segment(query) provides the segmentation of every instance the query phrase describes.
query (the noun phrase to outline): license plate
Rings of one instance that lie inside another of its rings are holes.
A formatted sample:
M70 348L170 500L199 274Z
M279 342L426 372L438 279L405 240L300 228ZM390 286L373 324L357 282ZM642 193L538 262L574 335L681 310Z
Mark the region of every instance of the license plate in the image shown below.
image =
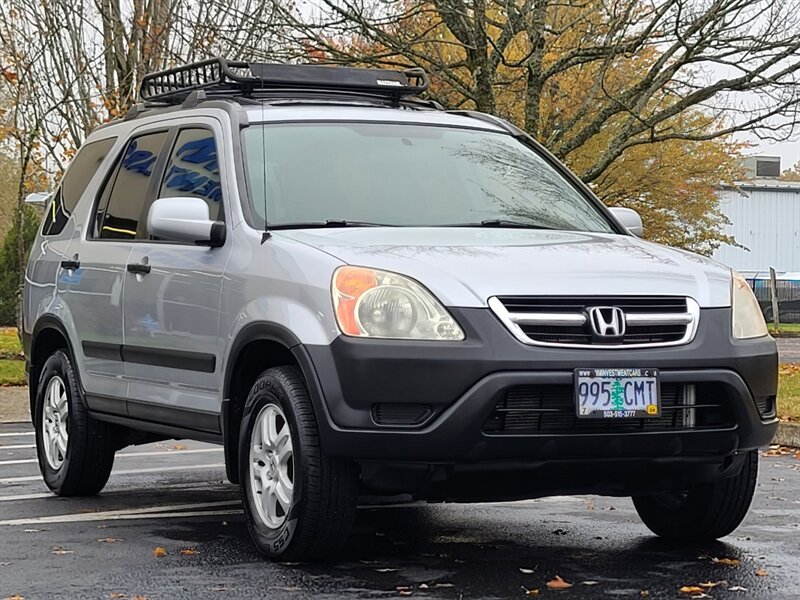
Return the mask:
M611 369L576 369L574 375L574 386L577 416L589 418L646 418L657 417L661 414L658 369L613 368Z

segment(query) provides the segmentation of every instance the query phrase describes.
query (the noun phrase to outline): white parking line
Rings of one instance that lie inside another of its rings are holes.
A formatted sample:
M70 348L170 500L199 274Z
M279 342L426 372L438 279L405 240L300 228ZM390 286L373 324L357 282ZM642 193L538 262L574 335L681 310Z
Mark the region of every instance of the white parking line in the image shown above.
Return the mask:
M4 432L0 433L0 437L6 437L23 436L34 435L34 432L30 431L28 432Z
M117 458L130 457L142 457L168 455L178 455L213 452L223 452L223 449L219 448L210 448L208 449L174 450L170 451L140 452L121 453L116 455ZM38 463L38 459L15 459L13 460L0 461L0 466L7 465L32 464Z
M0 502L5 501L19 501L39 499L46 498L57 498L56 494L50 493L43 493L39 494L28 494L18 495L0 496Z
M130 475L152 473L172 472L189 470L225 468L223 463L214 463L216 464L193 465L140 469L136 469L117 471L112 471L112 475ZM6 478L0 479L0 484L9 484L21 482L36 481L41 479L41 475L36 475L32 476L27 476Z
M106 516L99 514L91 514L75 515L83 518L76 519L54 519L45 522L47 523L58 523L73 522L127 520L157 519L172 518L182 518L202 516L210 516L233 515L241 514L242 510L219 510L217 511L193 511L170 513L142 514L118 515ZM7 525L30 525L46 523L38 519L21 519L13 523L10 522L0 521L0 526Z
M232 484L216 484L205 482L197 482L193 483L167 484L157 486L159 491L170 490L184 490L201 489L206 492L211 491L224 491L238 489ZM0 495L0 502L33 500L36 499L49 499L61 502L69 502L69 499L60 497L51 492L14 495ZM103 497L107 499L112 498L115 496L125 494L126 496L130 494L132 488L112 489L103 492Z
M40 517L32 517L17 519L12 519L0 521L0 525L25 525L109 520L142 518L160 518L214 514L237 514L242 510L210 511L200 511L196 509L241 505L241 500L189 504L161 506L132 509L126 509L88 513L78 513ZM178 511L191 511L189 512L176 512Z

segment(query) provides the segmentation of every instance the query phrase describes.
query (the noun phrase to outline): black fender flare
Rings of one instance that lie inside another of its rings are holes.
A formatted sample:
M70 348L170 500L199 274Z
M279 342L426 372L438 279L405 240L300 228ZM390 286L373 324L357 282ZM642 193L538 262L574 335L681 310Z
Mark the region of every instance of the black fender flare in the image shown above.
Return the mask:
M223 397L220 416L227 478L233 483L238 483L238 461L239 438L243 415L233 411L230 395L234 370L244 348L251 342L261 340L275 342L281 345L292 354L307 385L318 427L321 426L320 415L324 413L322 391L314 366L309 355L297 337L286 326L266 321L257 321L248 324L239 331L230 347L225 365L223 388ZM324 437L321 430L320 441L324 448Z
M29 397L32 416L34 414L37 388L38 384L38 367L32 363L35 354L37 341L42 332L49 329L54 330L60 334L66 342L70 357L75 364L74 370L81 396L81 401L86 408L85 394L80 377L80 369L78 365L71 339L66 328L61 319L51 314L45 314L40 317L35 324L31 334L23 334L23 343L28 373Z

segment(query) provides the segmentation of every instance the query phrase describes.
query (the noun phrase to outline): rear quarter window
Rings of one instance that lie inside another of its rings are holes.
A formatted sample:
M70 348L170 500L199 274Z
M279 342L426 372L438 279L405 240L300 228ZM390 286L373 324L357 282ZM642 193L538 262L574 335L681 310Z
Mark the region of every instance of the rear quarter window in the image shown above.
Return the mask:
M88 143L82 146L68 168L46 211L43 219L42 234L46 236L59 234L63 229L82 196L86 188L113 146L117 138L112 137Z

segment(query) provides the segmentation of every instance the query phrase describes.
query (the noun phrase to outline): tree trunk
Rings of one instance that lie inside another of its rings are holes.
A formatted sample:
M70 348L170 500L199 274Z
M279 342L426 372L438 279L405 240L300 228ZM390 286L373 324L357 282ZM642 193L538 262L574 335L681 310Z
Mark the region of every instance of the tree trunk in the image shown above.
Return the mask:
M548 0L535 0L527 29L527 33L531 49L531 53L526 65L527 72L526 76L525 119L524 128L533 138L538 139L541 113L541 102L544 85L542 65L545 49L545 31Z

